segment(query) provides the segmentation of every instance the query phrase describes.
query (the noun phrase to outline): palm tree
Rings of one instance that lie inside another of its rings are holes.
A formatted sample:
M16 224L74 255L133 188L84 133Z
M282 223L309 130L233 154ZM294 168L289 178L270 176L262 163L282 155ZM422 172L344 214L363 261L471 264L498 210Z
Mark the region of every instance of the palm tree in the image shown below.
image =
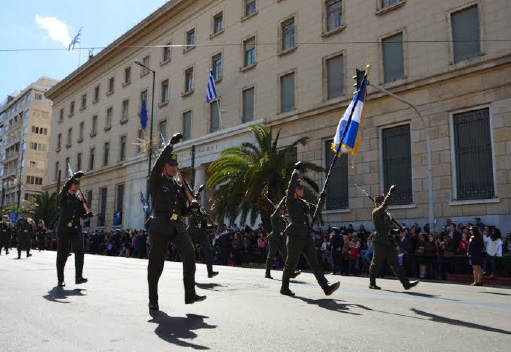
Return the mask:
M57 217L57 213L58 209L57 205L57 195L55 192L50 194L49 192L45 191L45 192L37 195L34 203L32 203L32 213L35 220L37 221L42 219L45 223L48 228L52 228Z
M298 144L305 145L309 137L303 137L286 147L278 149L277 145L279 140L280 129L273 140L272 131L261 125L249 127L256 140L256 144L244 143L240 146L228 148L222 152L220 158L213 162L208 169L211 175L208 181L208 187L214 190L211 205L212 214L219 221L227 217L232 224L239 215L241 223L246 223L249 216L252 226L260 214L266 232L271 229L270 216L274 209L273 204L277 204L285 194L295 161L290 159ZM302 162L303 171L324 171L321 167L309 162ZM316 192L320 191L318 185L306 175L302 180ZM312 201L318 200L310 189L306 188L305 197Z

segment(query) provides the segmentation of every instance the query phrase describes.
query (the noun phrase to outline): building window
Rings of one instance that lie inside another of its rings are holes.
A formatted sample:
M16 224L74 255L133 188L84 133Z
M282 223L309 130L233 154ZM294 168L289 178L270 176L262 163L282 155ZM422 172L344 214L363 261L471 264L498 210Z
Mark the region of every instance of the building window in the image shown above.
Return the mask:
M42 101L43 99L43 95L41 94L35 93L35 100L38 101Z
M141 70L140 75L142 76L147 74L150 72L148 68L150 67L150 56L148 55L143 58L142 63L145 66L141 66Z
M222 78L222 55L220 52L212 57L212 73L215 80L216 81Z
M122 121L126 121L128 120L129 106L129 99L125 99L123 102L122 107L122 114L121 119Z
M126 85L131 83L131 67L126 67L124 73L124 84Z
M281 50L283 51L291 49L295 46L295 27L294 18L285 21L281 23Z
M382 40L383 65L384 75L384 83L396 81L404 78L404 66L403 43L403 34L399 32L399 34L386 38Z
M223 29L223 12L220 12L213 17L213 35L220 33Z
M478 6L476 5L451 14L452 36L453 43L454 61L455 63L480 56L481 52L480 44L479 21Z
M186 43L187 47L185 47L185 51L193 48L195 45L196 40L195 29L192 29L186 32Z
M490 123L489 118L489 108L470 111L453 115L453 134L454 150L456 170L455 174L456 188L456 196L457 200L466 200L489 199L495 196Z
M281 114L295 109L295 73L291 73L280 77L280 86L281 90L280 94L281 110Z
M37 162L34 161L30 161L29 166L32 168L37 168Z
M255 64L256 62L256 56L255 37L251 37L243 42L244 54L244 67L247 67Z
M249 122L254 120L254 93L255 89L253 88L254 87L243 90L242 95L242 102L243 106L242 115L242 122L244 123Z
M110 94L114 92L115 84L115 77L111 77L109 80L108 89L108 94Z
M92 126L91 133L91 137L95 136L97 133L97 125L98 117L97 115L93 115L92 120Z
M382 151L383 163L382 161L383 173L384 189L388 190L391 185L398 185L391 199L391 205L403 205L413 203L412 172L411 155L410 128L409 124L383 129L382 130Z
M332 171L331 177L326 189L326 210L348 209L349 205L348 184L348 154L344 154L338 157L336 164ZM332 140L324 141L325 165L325 169L329 171L335 152L331 151Z
M112 125L113 112L113 108L111 107L107 109L106 115L105 130L107 130L111 129Z
M81 105L80 109L82 110L86 109L86 107L87 95L85 94L83 95L82 96L81 101Z
M93 170L94 169L95 159L95 148L91 148L90 150L89 165L89 170Z
M104 227L105 225L106 214L107 198L107 189L106 187L100 189L100 204L98 218L98 227Z
M77 162L76 166L77 170L81 170L82 168L82 154L81 152L77 154Z
M163 63L167 62L171 60L171 46L170 48L171 43L166 43L162 50L162 61Z
M115 209L113 219L113 226L118 226L122 225L122 215L124 199L124 184L118 184L120 185L116 185L116 192Z
M191 111L187 111L183 113L183 132L184 140L189 140L191 137L191 125L192 113Z
M99 99L100 91L100 87L101 86L97 85L94 90L94 102L97 102Z
M81 121L79 127L79 131L78 142L80 142L84 140L84 121Z
M75 107L75 103L73 100L70 104L70 108L69 117L72 117L74 114Z
M257 10L256 5L256 0L244 0L245 4L245 17L249 16L256 13Z
M332 31L342 26L342 0L327 0L326 3L326 31Z
M402 0L379 0L380 2L380 8L386 8L397 4Z
M26 180L27 184L40 185L42 185L42 180L44 180L40 177L30 176L26 176Z
M61 150L62 137L62 133L59 133L58 135L57 142L57 146L56 150L57 152Z
M62 107L59 111L59 122L62 122L64 119L64 110Z
M69 174L70 163L70 159L68 156L65 160L65 165L64 165L67 171L66 172L67 176L69 177L73 176Z
M161 103L167 103L169 100L169 80L167 79L161 82Z
M70 128L68 129L67 140L66 147L68 148L72 146L72 128Z
M220 126L220 122L219 109L218 100L211 103L210 104L210 133L212 133L219 130Z
M185 93L189 93L193 92L194 88L194 82L193 71L193 67L189 67L185 72Z
M119 156L119 161L125 161L126 153L126 135L124 135L120 137Z
M54 181L58 181L59 179L59 163L58 160L55 164L55 168Z
M109 142L105 142L104 144L103 157L103 166L108 166L109 160L110 144Z
M344 79L343 56L341 55L334 57L326 60L326 64L327 94L327 99L332 99L340 97L344 94L343 90L344 84Z
M90 190L85 193L87 193L87 197L86 199L88 203L88 204L92 204L93 198L93 194L91 190ZM86 218L88 219L84 221L84 223L83 227L89 228L90 226L90 218Z

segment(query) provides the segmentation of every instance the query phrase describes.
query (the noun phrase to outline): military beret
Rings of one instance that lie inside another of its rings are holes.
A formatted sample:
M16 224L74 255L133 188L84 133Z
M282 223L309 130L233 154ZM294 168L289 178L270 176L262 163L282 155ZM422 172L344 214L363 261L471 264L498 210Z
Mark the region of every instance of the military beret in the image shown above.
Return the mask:
M80 179L78 178L72 177L71 179L71 183L74 184L80 184Z
M177 154L172 153L167 161L168 164L172 166L177 166L178 164L178 159Z
M383 195L379 195L375 197L374 200L376 202L380 203L384 201L385 197Z

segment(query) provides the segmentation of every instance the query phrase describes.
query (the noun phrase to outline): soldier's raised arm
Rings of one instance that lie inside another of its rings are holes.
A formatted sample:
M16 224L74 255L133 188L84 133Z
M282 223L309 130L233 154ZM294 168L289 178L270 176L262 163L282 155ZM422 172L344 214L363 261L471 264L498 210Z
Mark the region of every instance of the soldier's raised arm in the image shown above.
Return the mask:
M396 186L394 185L392 185L389 190L384 199L382 203L377 209L377 211L385 211L387 208L390 202L392 192L395 190Z
M288 185L286 200L286 206L289 206L293 202L294 198L295 191L299 181L299 177L301 169L301 162L296 162L295 165L293 173L291 174L291 178Z
M150 187L151 195L153 195L156 191L155 187L157 186L157 180L161 175L163 171L165 164L170 158L173 151L173 145L179 142L183 138L183 134L177 133L173 135L170 141L161 153L151 171L150 176L148 182Z

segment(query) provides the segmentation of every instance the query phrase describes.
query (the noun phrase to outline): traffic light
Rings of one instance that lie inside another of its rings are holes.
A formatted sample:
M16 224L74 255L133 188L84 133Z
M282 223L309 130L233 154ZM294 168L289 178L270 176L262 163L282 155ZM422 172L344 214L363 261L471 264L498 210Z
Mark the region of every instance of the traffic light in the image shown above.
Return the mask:
M366 72L367 71L363 70L356 69L356 75L352 77L352 78L356 80L356 83L352 85L357 88L357 92L361 87L362 83L365 76Z

